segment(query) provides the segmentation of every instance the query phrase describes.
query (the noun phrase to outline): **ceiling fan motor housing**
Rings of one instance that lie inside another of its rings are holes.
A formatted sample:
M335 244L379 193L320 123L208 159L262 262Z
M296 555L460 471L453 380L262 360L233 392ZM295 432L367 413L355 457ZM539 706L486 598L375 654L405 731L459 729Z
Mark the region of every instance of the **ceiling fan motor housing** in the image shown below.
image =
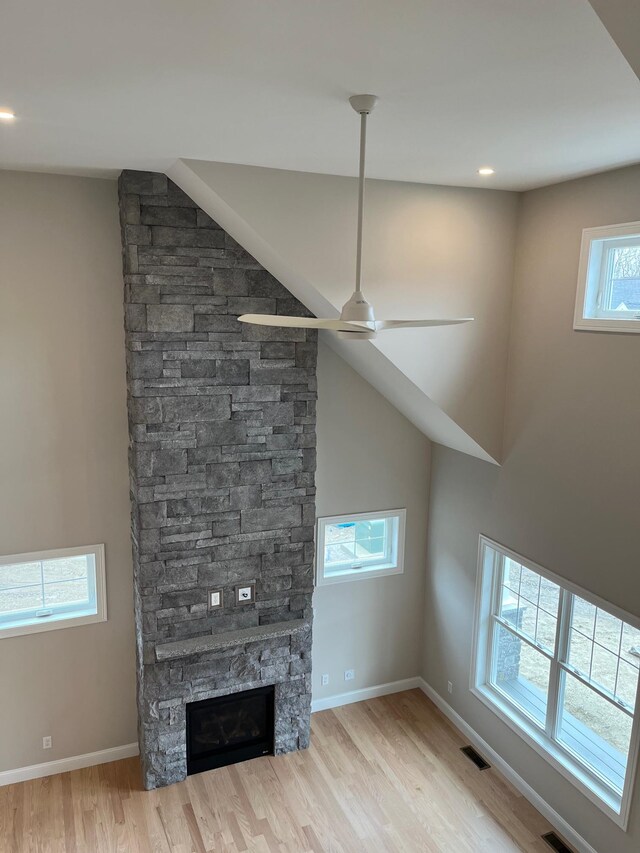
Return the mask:
M340 319L344 321L353 321L371 323L373 328L355 332L346 331L336 333L344 339L370 339L376 337L375 324L375 317L373 308L364 297L361 291L356 290L344 305L341 311Z
M361 291L354 291L351 297L344 305L341 312L340 319L344 321L375 322L375 318L373 308L364 297Z

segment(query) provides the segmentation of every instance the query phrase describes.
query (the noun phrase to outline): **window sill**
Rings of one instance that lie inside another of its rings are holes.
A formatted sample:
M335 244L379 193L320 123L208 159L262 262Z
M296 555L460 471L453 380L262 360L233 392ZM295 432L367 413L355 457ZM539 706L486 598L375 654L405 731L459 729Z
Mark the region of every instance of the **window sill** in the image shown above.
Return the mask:
M331 584L363 580L388 576L402 573L402 567L395 565L387 565L389 564L373 568L369 567L360 569L347 569L338 573L325 575L317 579L318 586L331 585Z
M87 611L82 611L77 614L64 613L42 618L37 621L17 620L0 626L0 639L13 637L90 624L106 621L106 614Z
M585 796L600 809L617 825L626 831L628 820L628 803L624 803L621 796L603 783L599 784L590 776L578 762L572 760L569 755L550 739L531 721L523 714L519 714L501 694L485 685L471 687L471 692L503 722Z
M629 319L589 318L579 317L574 320L574 330L615 333L640 333L640 320Z

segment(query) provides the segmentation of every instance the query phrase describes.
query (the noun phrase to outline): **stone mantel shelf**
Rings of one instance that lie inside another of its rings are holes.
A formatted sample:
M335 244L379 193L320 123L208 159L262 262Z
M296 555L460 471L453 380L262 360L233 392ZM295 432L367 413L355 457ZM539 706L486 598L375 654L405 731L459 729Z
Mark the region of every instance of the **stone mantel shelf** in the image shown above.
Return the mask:
M205 635L156 645L156 656L158 661L169 661L193 655L222 649L257 641L291 635L311 625L309 621L302 619L252 627L210 635Z

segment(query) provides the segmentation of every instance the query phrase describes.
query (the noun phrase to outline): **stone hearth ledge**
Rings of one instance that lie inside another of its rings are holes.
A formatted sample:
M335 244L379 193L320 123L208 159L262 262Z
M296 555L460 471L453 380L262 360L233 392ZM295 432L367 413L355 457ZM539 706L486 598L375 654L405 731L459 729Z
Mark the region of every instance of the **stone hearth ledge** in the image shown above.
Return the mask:
M280 623L258 626L210 635L205 635L156 645L156 656L158 661L167 661L202 653L236 646L258 641L291 635L309 627L309 621L302 619L298 619Z

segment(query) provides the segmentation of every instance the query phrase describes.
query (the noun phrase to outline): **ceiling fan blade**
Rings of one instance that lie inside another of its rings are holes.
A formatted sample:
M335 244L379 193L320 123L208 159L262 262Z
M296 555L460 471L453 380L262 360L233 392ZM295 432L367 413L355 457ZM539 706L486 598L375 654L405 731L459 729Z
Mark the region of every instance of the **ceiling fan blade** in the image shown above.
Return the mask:
M379 331L391 329L396 329L416 327L427 327L453 325L471 322L475 318L457 318L453 319L436 319L414 320L386 320L376 321L376 330Z
M300 317L281 315L244 314L238 317L239 322L278 327L286 327L315 329L327 329L335 331L358 332L371 331L373 325L362 322L348 322L337 319L327 319Z

